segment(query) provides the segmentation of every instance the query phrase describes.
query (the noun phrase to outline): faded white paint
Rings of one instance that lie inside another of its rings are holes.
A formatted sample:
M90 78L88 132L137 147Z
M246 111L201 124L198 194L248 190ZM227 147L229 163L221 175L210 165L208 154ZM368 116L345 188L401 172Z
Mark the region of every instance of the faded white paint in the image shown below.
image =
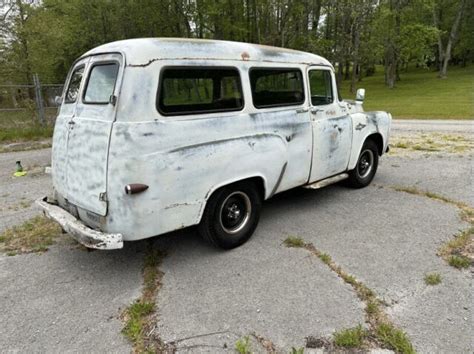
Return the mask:
M61 106L54 133L52 171L57 204L66 209L72 204L76 209L78 218L87 225L106 233L123 235L123 240L138 240L199 223L207 200L216 189L227 184L248 178L260 178L263 182L265 199L285 190L325 179L354 168L364 141L369 135L378 134L382 140L381 152L385 152L388 144L391 116L384 112L363 112L361 102L353 103L338 100L333 68L327 60L317 55L285 49L222 41L167 39L134 39L107 44L91 50L78 60L74 66L86 65L81 91L92 63L111 60L119 61L121 67L114 93L118 99L115 105L69 104ZM167 117L161 116L155 106L160 71L165 66L224 66L237 68L240 73L245 104L242 111ZM275 67L298 68L305 74L305 102L298 106L258 109L253 106L248 73L251 67ZM315 68L330 70L333 82L335 101L329 105L312 107L306 73ZM124 187L130 183L142 183L150 186L145 192L134 195L125 194Z

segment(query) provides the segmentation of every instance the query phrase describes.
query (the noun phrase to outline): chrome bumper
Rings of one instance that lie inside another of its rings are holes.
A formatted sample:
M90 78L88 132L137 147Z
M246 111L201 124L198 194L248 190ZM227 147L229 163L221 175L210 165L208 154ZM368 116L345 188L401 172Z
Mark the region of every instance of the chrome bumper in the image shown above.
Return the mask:
M91 229L85 225L79 220L65 210L54 204L48 202L46 196L42 199L38 199L36 203L43 211L47 217L57 222L63 229L63 230L69 234L80 243L89 248L107 250L123 248L123 239L122 234L115 234L105 233Z

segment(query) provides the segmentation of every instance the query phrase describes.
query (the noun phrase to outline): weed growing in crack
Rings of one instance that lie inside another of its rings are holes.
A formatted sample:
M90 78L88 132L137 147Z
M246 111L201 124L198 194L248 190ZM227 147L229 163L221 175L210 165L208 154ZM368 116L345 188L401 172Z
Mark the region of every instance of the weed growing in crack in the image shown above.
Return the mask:
M327 264L328 265L330 264L332 260L330 256L328 254L324 253L322 253L319 257L323 263Z
M378 340L386 346L394 350L399 353L412 354L416 353L414 349L406 334L402 330L398 329L389 323L380 323L376 328L375 333Z
M287 247L300 248L304 247L305 245L305 244L302 238L295 236L288 236L283 242Z
M458 255L452 255L448 257L448 264L458 269L468 268L471 264L471 262L467 257Z
M164 343L157 334L151 336L153 329L152 327L156 310L155 298L161 286L161 281L163 274L158 267L164 255L157 249L153 247L153 243L149 242L144 261L143 272L143 276L144 280L143 285L142 294L138 300L123 311L122 318L125 323L122 333L133 345L133 351L138 353L147 352L158 352L163 353L174 352L174 348Z
M336 346L347 348L358 348L362 347L365 338L367 337L368 333L362 326L361 324L356 327L342 330L334 333L333 338L334 336L334 342Z
M440 274L438 273L430 273L425 275L424 280L427 285L436 285L440 284L442 279Z
M240 338L235 344L235 350L240 354L251 354L250 339L248 336L243 337L245 338Z
M137 343L142 340L141 335L142 337L143 330L145 323L144 323L147 316L154 312L155 308L154 303L144 302L137 302L128 307L127 312L127 321L122 333L134 343Z
M380 312L379 303L376 301L371 300L367 302L366 308L365 310L368 316L371 317L372 317L376 315Z

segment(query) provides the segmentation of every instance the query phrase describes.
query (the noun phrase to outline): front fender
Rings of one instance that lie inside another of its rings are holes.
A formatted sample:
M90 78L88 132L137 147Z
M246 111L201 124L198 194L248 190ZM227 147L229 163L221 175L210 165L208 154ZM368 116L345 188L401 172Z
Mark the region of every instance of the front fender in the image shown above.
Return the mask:
M355 168L357 161L362 149L363 144L370 135L377 134L382 138L383 145L382 152L386 151L388 145L391 123L392 118L390 113L379 111L375 111L373 112L363 112L351 114L353 125L353 142L348 166L348 170L351 170Z

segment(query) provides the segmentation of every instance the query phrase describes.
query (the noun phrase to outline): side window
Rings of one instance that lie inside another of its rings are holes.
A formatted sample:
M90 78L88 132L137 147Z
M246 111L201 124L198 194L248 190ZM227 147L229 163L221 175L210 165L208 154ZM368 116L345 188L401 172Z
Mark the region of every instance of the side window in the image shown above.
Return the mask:
M84 103L95 104L107 104L110 100L110 96L114 93L115 84L119 67L118 63L109 63L105 64L95 64L90 71L83 99Z
M67 90L65 96L65 100L63 101L67 104L76 102L78 94L79 94L80 85L82 80L84 70L84 66L75 69L71 76Z
M285 69L275 68L252 68L250 71L250 80L252 93L253 103L256 108L298 105L304 103L304 88L302 74L299 69L283 68Z
M166 67L162 70L158 92L157 107L160 113L164 115L181 115L233 111L241 110L244 104L240 76L238 70L234 68L208 67Z
M311 96L311 102L313 106L330 104L334 101L333 95L331 74L329 70L310 70L309 73L310 90Z

